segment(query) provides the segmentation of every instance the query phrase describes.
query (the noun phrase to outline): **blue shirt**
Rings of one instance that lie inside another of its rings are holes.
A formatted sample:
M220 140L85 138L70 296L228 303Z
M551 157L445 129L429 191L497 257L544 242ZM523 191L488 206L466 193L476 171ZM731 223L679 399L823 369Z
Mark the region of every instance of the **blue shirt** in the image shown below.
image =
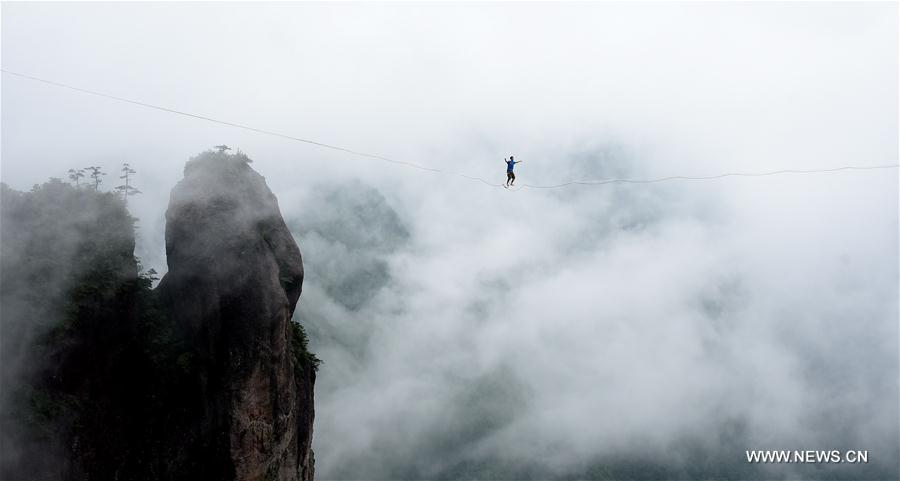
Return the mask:
M510 160L511 161L506 161L507 165L508 165L507 170L507 172L513 172L514 166L517 162L518 161L514 161Z

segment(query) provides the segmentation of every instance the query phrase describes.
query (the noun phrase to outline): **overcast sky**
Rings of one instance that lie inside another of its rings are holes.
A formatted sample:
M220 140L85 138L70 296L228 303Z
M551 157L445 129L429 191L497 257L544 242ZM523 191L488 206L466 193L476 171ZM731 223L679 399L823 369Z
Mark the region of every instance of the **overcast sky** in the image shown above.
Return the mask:
M131 210L140 218L137 249L146 266L165 272L163 233L168 194L190 156L221 143L246 151L278 197L286 218L296 230L309 270L300 304L323 364L317 387L317 471L323 476L432 476L466 460L540 460L554 472L634 450L635 443L663 452L692 435L715 445L712 434L743 425L741 449L819 449L826 440L873 451L897 446L897 170L888 170L510 192L461 178L439 175L70 91L2 74L2 180L18 190L89 164L108 170L106 187L114 186L121 161L138 170ZM622 176L637 178L897 163L898 155L898 11L895 3L507 3L152 4L2 4L2 69L232 122L503 182L506 155L517 156L519 182L542 184ZM348 305L348 290L369 292Z

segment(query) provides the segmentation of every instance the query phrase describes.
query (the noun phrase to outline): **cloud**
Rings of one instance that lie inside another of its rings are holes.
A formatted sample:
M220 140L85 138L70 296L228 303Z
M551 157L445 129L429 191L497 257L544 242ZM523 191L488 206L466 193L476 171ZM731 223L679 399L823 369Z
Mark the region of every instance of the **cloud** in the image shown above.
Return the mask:
M315 444L320 477L438 477L442 475L597 475L598 464L626 466L636 460L697 470L704 453L741 471L744 449L871 449L879 473L896 473L897 431L897 178L893 170L513 192L211 124L56 90L3 76L3 180L20 189L80 165L104 165L109 172L127 160L138 172L132 208L140 219L139 252L147 267L164 268L162 212L187 157L221 142L246 151L270 185L298 238L308 271L298 313L323 364L318 381ZM648 177L897 162L897 82L896 4L526 4L3 5L3 67L85 87L418 163L504 181L502 158L512 154L522 161L518 182L541 183L624 176ZM778 465L773 477L796 473Z

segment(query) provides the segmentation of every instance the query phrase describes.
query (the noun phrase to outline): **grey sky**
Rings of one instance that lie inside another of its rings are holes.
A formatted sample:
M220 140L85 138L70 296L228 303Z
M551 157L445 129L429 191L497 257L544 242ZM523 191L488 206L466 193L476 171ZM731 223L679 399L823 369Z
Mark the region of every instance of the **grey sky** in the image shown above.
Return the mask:
M820 440L842 439L861 450L897 444L897 172L892 170L630 186L580 187L554 191L508 191L76 93L2 75L2 180L19 190L85 164L105 167L109 187L124 160L138 171L135 183L144 193L129 201L140 221L138 252L147 267L164 270L163 211L188 157L222 142L246 152L274 191L289 224L295 221L306 263L313 265L299 308L313 326L313 347L324 360L318 387L316 455L322 475L374 473L432 475L463 459L518 459L540 456L553 472L642 446L665 452L674 442L744 423L753 448L816 449ZM895 163L898 157L897 5L890 3L507 3L285 3L2 4L2 68L142 101L503 182L503 156L516 155L520 182L545 183L616 176L648 177ZM476 413L499 421L483 431L450 422ZM372 290L361 306L342 306L340 288ZM350 285L361 264L385 275ZM837 412L847 417L817 428ZM359 216L345 231L334 225Z

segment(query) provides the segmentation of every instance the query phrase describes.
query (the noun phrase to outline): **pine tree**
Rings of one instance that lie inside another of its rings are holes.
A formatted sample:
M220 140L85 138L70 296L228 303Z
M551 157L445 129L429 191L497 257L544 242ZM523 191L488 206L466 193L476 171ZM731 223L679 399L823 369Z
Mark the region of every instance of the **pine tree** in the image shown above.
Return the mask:
M122 171L123 175L119 177L124 180L124 184L115 187L115 190L121 193L126 204L129 195L133 195L141 193L141 191L137 189L130 184L131 176L137 172L132 169L128 163L123 163Z
M68 178L75 184L73 185L79 186L80 182L80 179L84 177L85 175L84 169L77 169L79 170L72 169L68 169Z
M96 166L89 166L84 169L90 172L90 176L92 180L94 189L99 191L99 187L102 182L102 176L108 175L106 173L102 172L100 167Z

